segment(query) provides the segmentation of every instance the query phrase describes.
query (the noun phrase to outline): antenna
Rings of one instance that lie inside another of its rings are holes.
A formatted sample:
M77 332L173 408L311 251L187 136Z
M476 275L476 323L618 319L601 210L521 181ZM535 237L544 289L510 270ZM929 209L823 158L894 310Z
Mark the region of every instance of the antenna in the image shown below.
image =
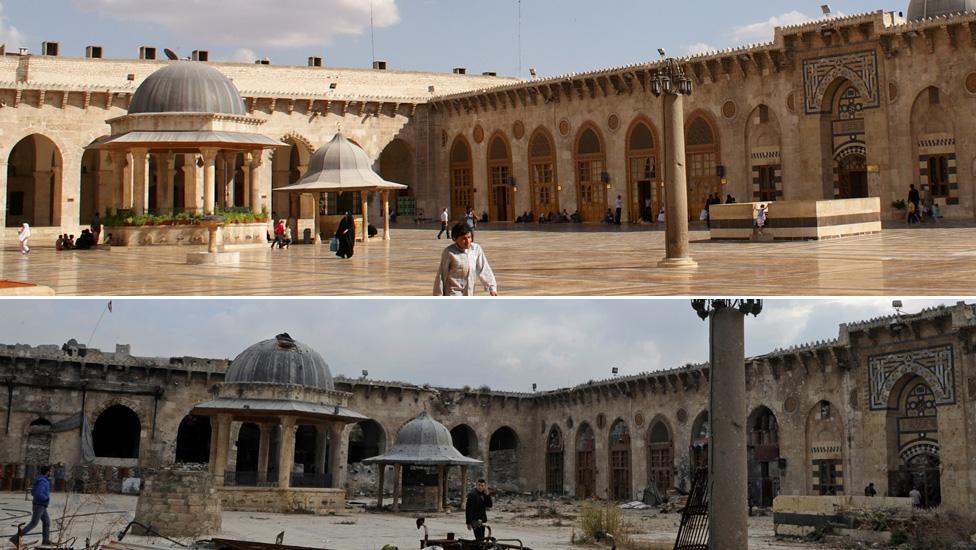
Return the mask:
M168 59L174 61L179 59L178 55L172 50L168 48L164 48L164 52Z
M373 4L373 0L370 0L370 23L371 45L371 61L375 63L376 59L375 52L375 40L374 25Z

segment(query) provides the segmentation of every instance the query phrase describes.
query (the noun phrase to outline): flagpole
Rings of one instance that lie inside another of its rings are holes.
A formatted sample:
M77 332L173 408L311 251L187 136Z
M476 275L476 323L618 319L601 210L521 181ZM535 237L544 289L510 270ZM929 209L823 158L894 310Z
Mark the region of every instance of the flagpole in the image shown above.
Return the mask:
M92 340L94 335L104 316L107 311L111 311L111 299L106 305L105 309L103 309L99 318L91 334L87 343L86 342L86 347L90 346Z

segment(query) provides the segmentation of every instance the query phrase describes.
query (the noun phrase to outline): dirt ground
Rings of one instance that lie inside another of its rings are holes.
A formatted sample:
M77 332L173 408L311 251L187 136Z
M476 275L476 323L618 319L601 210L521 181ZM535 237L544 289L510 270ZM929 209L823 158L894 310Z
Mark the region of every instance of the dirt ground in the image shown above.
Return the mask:
M222 531L214 536L273 543L276 535L284 530L284 544L336 550L380 550L384 545L391 544L403 549L419 548L422 533L415 528L416 514L368 513L356 506L336 516L319 516L240 512L224 512ZM575 547L571 544L579 503L568 500L532 500L521 497L499 496L489 517L494 536L500 539L520 539L526 547L535 550L564 550ZM53 531L58 529L58 518L64 516L67 501L68 516L75 516L65 533L53 533L51 539L63 541L75 536L74 548L83 548L85 538L115 537L133 517L138 497L118 495L73 495L67 498L63 495L54 495L50 509ZM652 510L624 510L624 516L633 529L632 538L642 542L641 550L658 548L670 550L673 546L680 517L677 513L664 513ZM22 493L0 493L0 547L8 547L7 538L14 533L17 524L29 521L30 505ZM750 518L750 549L765 550L828 548L822 545L775 540L771 516ZM450 531L466 539L463 511L426 515L431 537L441 537ZM167 540L130 536L124 540L136 543L170 546ZM40 526L34 535L27 542L39 541Z

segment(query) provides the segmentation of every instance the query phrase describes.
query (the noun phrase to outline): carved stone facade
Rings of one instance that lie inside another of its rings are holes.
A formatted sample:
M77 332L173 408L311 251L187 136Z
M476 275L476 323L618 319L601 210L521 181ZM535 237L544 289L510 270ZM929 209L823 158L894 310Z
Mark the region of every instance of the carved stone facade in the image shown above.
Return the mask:
M662 133L663 106L647 85L661 64L651 62L528 81L488 76L214 63L240 89L250 115L262 120L261 132L291 146L258 159L218 158L216 179L229 190L217 197L244 196L230 191L248 167L279 217L310 217L315 210L314 201L274 197L270 190L297 180L314 149L326 143L339 128L370 154L381 174L410 185L403 202L393 207L406 217L432 218L447 205L455 217L469 205L499 221L525 212L574 211L601 217L618 194L624 198L623 219L633 223L659 209L664 173L659 169L669 137ZM684 105L688 131L689 215L696 217L708 193L732 194L739 200L800 200L878 196L884 205L906 197L909 184L928 187L945 218L972 219L976 213L976 151L965 137L976 131L976 14L968 13L907 22L895 12L876 11L776 29L771 43L689 57L679 61L697 86ZM29 220L44 233L77 232L96 211L112 209L111 191L100 182L133 177L125 161L85 148L109 130L105 121L124 114L136 86L165 62L83 59L10 54L0 57L0 213L9 234L20 220ZM165 166L150 166L151 181L194 181L202 176L195 160L184 155ZM550 141L544 156L533 155L534 139L542 134ZM497 142L506 144L501 158L489 154Z
M976 504L976 417L976 306L963 304L840 326L837 339L772 352L746 360L750 470L750 490L763 500L774 495L858 494L871 481L882 494L902 494L916 484L926 489L926 499L960 511ZM336 389L352 393L349 406L373 419L322 439L297 437L313 450L325 445L324 460L337 461L335 487L345 487L350 464L390 449L398 429L424 409L450 429L455 446L463 454L485 461L483 473L505 489L633 499L647 486L688 488L691 465L707 460L709 374L707 365L691 365L671 370L593 382L547 392L525 394L483 390L441 388L363 379L337 378ZM113 441L131 441L94 460L105 468L158 467L180 461L207 461L211 429L186 417L195 404L208 400L227 367L227 361L183 357L149 358L132 356L124 345L111 354L70 343L63 346L0 346L0 379L7 395L0 402L0 488L23 484L24 464L44 449L46 462L65 462L69 480L79 460L79 429L59 430L60 422L82 412L93 431L96 452L107 432ZM227 470L242 475L254 458L247 455L245 429L234 423ZM296 461L316 461L322 452L296 452ZM361 485L358 474L351 479L353 491Z

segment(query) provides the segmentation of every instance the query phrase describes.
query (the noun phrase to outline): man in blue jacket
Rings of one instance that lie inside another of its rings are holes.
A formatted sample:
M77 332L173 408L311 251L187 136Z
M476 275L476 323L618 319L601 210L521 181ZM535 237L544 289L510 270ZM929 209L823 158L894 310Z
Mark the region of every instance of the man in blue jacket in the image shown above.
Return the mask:
M50 483L47 477L50 471L50 466L44 465L39 468L39 472L33 481L32 490L33 504L31 521L23 530L20 535L21 537L27 535L31 530L35 528L38 522L42 523L43 546L51 545L50 534L50 519L48 513L48 507L50 499ZM16 535L10 539L12 543L17 544L17 537Z

